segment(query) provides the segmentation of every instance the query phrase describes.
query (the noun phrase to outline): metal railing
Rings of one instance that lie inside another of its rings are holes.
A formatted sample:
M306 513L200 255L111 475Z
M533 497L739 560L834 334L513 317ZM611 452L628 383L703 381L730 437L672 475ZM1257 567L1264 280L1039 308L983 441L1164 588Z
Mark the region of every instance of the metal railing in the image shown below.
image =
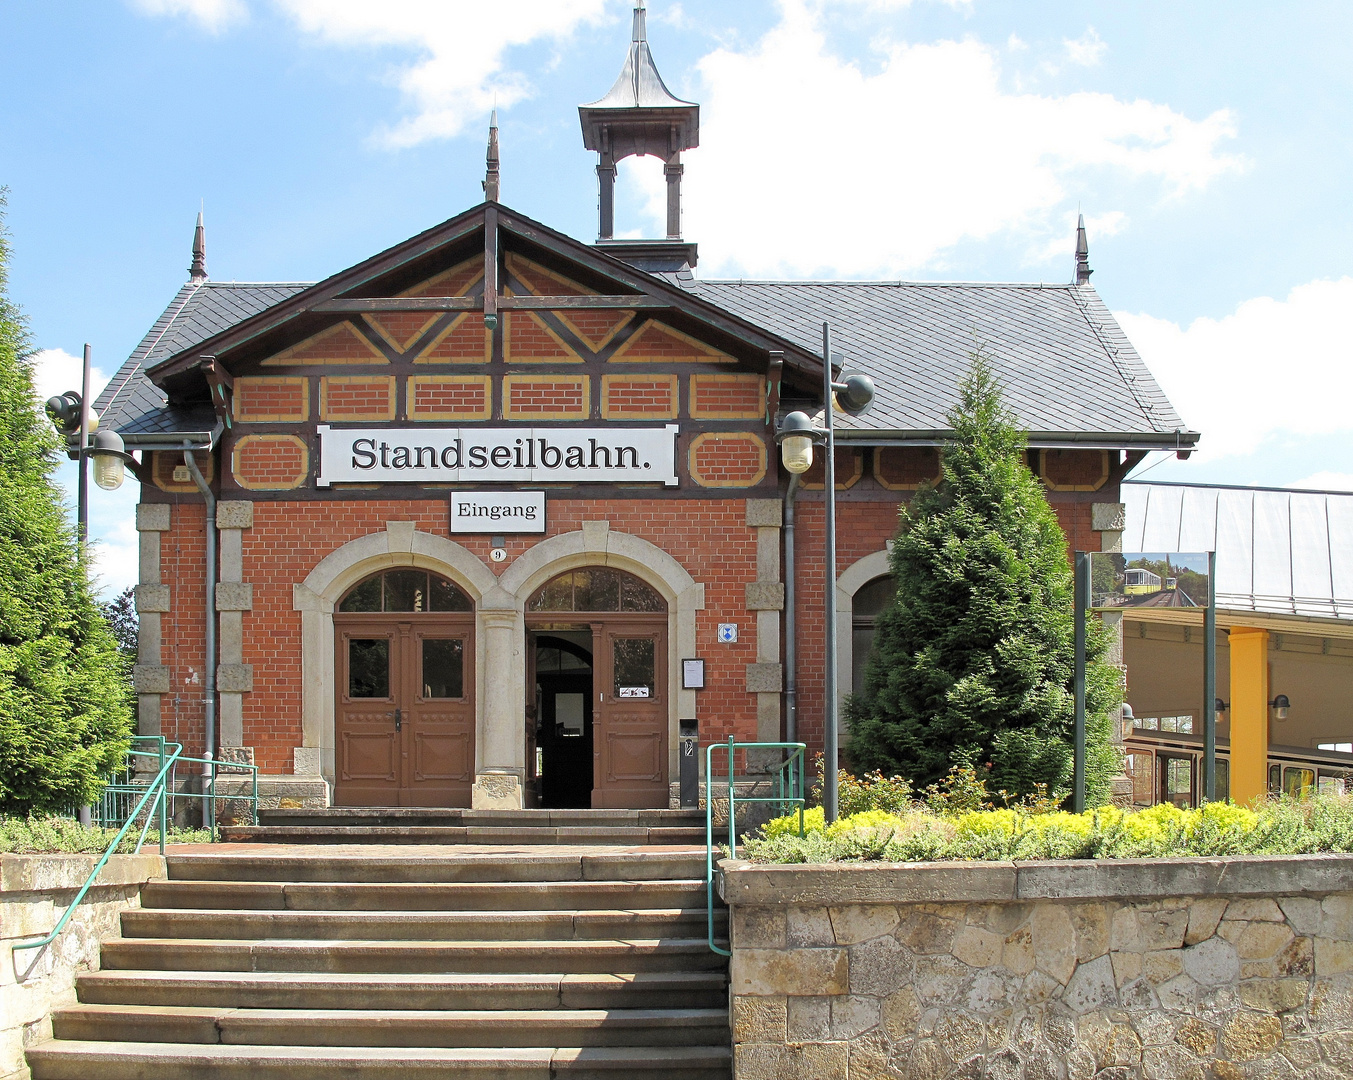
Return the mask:
M50 934L37 940L15 943L12 948L14 952L43 948L57 939L111 857L118 849L131 828L144 816L144 822L132 853L139 854L153 822L158 823L158 845L161 856L165 854L169 824L173 817L173 803L176 797L176 768L179 763L220 764L204 758L184 757L181 744L167 741L163 736L134 736L127 754L128 763L119 775L126 778L109 783L97 806L98 823L111 827L111 820L122 819L119 829ZM207 780L209 791L184 797L207 800L212 809L209 814L212 840L217 838L215 803L216 799L239 799L245 797L237 794L218 795L215 790L216 775L214 767ZM134 782L132 765L135 758L155 759L155 777L144 785ZM227 768L250 770L252 774L251 819L256 825L258 817L258 767L247 763L225 763ZM138 793L139 797L130 812L120 812ZM136 749L138 745L149 745L151 749Z
M722 955L731 956L731 951L716 944L714 934L714 823L713 816L714 794L714 775L712 757L715 750L727 750L728 849L730 857L736 857L737 833L737 804L778 804L781 817L796 806L799 814L799 835L804 836L804 812L806 805L805 765L806 743L762 742L738 743L730 736L726 743L712 743L706 746L704 789L706 816L706 887L708 944L711 950ZM737 751L789 751L788 755L774 772L775 795L737 797L734 770Z

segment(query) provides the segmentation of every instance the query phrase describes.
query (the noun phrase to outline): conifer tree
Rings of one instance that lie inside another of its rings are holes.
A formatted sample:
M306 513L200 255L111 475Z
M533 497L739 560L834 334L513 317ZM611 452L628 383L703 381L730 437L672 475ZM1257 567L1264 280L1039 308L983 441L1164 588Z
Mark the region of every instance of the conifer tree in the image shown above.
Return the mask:
M131 728L130 694L116 642L92 595L53 475L57 462L58 440L35 395L30 344L24 320L7 295L8 240L3 228L4 190L0 188L0 814L28 814L88 803L98 794L100 777L122 762Z
M1073 584L1066 539L1038 481L1027 467L1025 437L1002 401L1001 390L986 360L976 355L949 420L955 436L942 450L942 479L937 486L923 487L900 513L900 526L890 554L890 571L897 584L895 601L878 616L862 692L848 701L849 759L855 769L901 774L920 787L940 780L954 765L984 769L989 788L1026 796L1044 783L1050 792L1068 792L1072 765L1074 649ZM1087 631L1087 786L1090 806L1105 803L1120 762L1110 740L1112 711L1121 701L1119 670L1103 661L1110 642L1107 628L1091 617Z

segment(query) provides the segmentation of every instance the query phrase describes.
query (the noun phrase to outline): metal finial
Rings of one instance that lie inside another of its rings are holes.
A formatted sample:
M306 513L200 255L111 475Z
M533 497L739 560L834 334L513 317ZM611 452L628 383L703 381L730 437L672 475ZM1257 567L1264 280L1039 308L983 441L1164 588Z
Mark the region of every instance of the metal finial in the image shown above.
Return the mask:
M633 12L633 20L632 43L646 42L646 8L644 0L637 0Z
M500 168L498 130L496 115L496 108L494 108L491 115L488 144L486 156L486 178L483 184L486 201L493 202L498 202L500 198Z
M1093 272L1089 265L1088 256L1088 244L1083 213L1079 214L1076 238L1075 267L1075 280L1077 285L1084 285L1089 283L1090 277Z
M197 218L192 249L192 261L189 269L191 284L201 284L207 280L208 274L205 259L205 232L203 214L200 210Z

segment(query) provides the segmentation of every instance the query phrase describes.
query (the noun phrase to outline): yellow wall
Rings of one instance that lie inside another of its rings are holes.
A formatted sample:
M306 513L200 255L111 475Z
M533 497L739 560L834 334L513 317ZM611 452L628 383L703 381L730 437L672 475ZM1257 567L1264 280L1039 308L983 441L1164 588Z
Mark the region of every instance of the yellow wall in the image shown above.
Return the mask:
M1230 775L1231 795L1236 804L1245 805L1267 797L1267 775L1269 692L1268 661L1269 634L1266 630L1232 626L1229 634L1230 652L1230 724L1231 754Z

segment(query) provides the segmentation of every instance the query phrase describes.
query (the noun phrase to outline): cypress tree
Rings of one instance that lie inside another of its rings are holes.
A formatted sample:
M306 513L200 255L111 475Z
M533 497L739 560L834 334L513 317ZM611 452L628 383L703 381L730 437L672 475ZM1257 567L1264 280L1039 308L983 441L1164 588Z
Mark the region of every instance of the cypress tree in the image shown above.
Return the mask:
M53 474L58 462L58 439L35 396L31 349L25 321L7 294L8 239L3 227L4 191L0 188L0 814L28 814L88 803L99 793L100 777L122 762L132 722L124 659L91 591Z
M939 781L955 765L982 770L990 788L1024 796L1043 784L1054 794L1069 791L1072 762L1074 650L1073 578L1064 534L1037 478L1027 469L1025 436L1002 402L1001 390L986 360L974 355L972 370L959 387L959 402L948 417L955 435L942 451L942 478L937 486L923 487L900 513L899 529L890 554L890 571L897 584L895 601L878 616L862 692L848 700L849 760L854 768L903 775L918 787ZM1122 701L1119 671L1103 660L1111 643L1107 629L1093 617L1087 629L1087 786L1090 806L1105 803L1120 762L1111 742L1111 711Z

